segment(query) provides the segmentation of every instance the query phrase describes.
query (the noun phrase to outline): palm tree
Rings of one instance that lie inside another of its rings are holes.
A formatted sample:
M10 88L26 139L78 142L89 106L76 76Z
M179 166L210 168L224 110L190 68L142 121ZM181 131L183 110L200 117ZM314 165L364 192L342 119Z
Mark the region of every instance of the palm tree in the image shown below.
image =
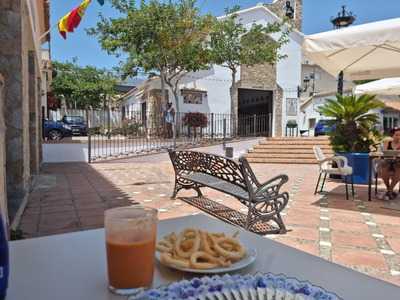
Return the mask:
M333 132L330 135L331 142L334 150L338 152L369 152L369 147L375 143L378 132L374 128L379 121L379 115L372 111L385 107L381 101L377 100L375 96L366 94L359 97L354 95L346 96L337 94L336 99L328 99L326 103L317 110L324 116L332 119Z

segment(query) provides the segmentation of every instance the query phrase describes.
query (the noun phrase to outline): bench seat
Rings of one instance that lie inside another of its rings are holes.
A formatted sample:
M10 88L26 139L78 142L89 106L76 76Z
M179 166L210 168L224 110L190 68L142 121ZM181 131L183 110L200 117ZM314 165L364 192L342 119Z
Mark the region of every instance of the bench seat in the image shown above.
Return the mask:
M239 162L222 156L194 151L177 151L169 150L169 154L175 173L175 186L172 198L175 198L178 192L183 189L194 189L198 194L198 199L187 201L194 204L198 207L220 218L243 227L247 230L260 233L264 232L265 228L270 228L272 233L278 232L283 233L287 231L280 214L288 203L289 197L289 193L280 191L281 187L288 181L288 176L283 174L277 176L263 183L259 182L247 161L244 157L239 158ZM227 214L227 208L217 207L208 199L203 196L201 189L205 187L211 188L232 196L238 200L248 208L246 217L231 209ZM270 223L276 223L278 230L271 228L277 228ZM218 211L223 208L223 212ZM240 222L235 219L241 220Z
M214 189L225 193L241 199L245 201L249 201L249 193L242 188L236 185L226 181L217 178L209 174L197 172L195 172L186 175L182 175L182 178L189 180Z

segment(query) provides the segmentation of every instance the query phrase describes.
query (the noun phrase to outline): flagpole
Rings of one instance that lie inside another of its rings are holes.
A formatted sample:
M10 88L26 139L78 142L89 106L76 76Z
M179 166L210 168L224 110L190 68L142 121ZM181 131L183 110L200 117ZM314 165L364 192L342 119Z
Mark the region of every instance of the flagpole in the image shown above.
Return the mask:
M50 30L48 30L39 37L39 40L41 40L47 36L52 30L58 26L58 21L57 23L53 25L53 26L48 29Z
M58 27L59 21L51 27L44 33L39 37L39 40L41 40L45 37L56 27ZM104 1L102 0L98 0L98 3L102 6L104 5ZM92 0L89 0L89 2L90 4Z

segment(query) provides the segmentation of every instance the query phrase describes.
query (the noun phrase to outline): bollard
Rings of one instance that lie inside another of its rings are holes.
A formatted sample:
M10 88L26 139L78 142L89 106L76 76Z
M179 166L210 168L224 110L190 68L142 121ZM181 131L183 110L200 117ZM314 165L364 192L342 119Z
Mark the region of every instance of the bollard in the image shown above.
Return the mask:
M233 154L234 150L233 147L226 147L225 150L225 156L229 158L233 158Z
M226 128L227 130L226 125L226 118L224 118L223 121L223 149L227 148L226 147Z

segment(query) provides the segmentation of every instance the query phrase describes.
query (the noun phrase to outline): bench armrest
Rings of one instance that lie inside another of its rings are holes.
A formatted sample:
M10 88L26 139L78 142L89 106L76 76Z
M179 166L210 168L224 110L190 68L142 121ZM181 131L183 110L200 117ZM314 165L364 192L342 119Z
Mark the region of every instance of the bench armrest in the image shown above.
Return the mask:
M266 193L271 196L279 194L279 191L282 185L288 182L288 176L283 174L275 177L263 183L257 188L255 192L255 196L256 198Z

